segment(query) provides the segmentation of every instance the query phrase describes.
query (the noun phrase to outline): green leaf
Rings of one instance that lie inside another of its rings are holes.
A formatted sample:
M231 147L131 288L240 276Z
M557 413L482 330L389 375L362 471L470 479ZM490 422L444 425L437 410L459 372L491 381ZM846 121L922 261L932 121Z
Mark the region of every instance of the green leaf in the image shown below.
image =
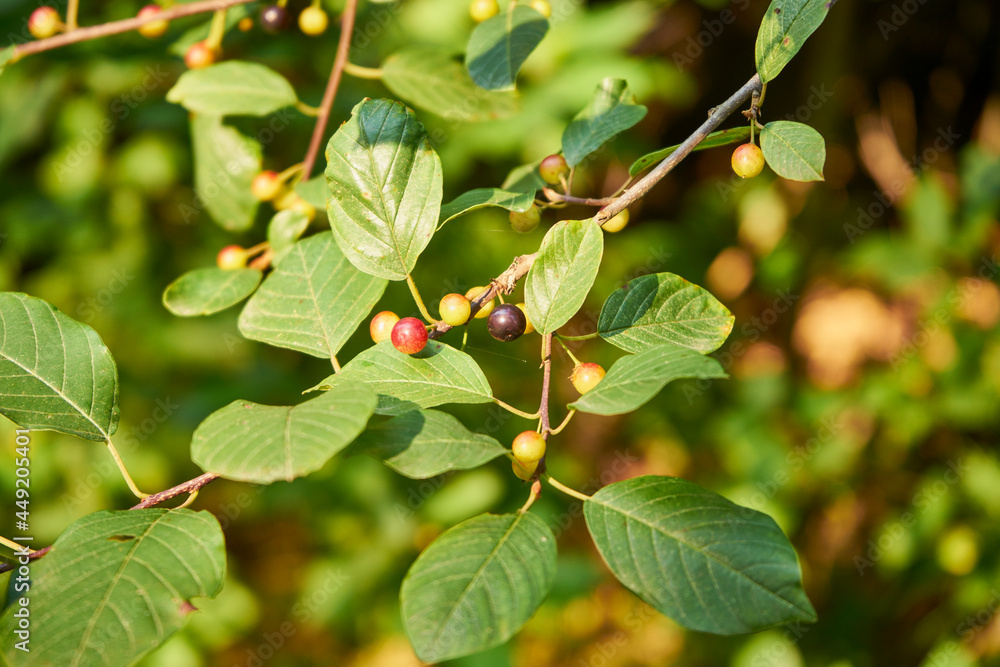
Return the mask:
M349 454L366 453L384 462L388 467L405 476L415 479L426 479L449 471L475 468L507 453L507 449L492 437L471 432L453 416L436 410L421 410L408 412L381 423L370 426L351 446Z
M478 404L492 401L492 391L484 374L472 357L449 346L435 341L429 341L424 350L416 355L406 355L395 349L387 340L364 351L343 367L341 372L324 380L317 388L334 385L339 379L350 379L366 383L380 395L376 413L397 415L413 410L451 403Z
M264 65L233 60L224 62L205 68L185 71L165 97L170 102L182 105L186 109L194 113L213 116L241 115L264 116L285 107L295 105L297 101L295 90L284 77Z
M247 401L236 401L212 414L198 426L192 438L191 451L192 460L207 472L217 473L228 479L264 484L282 480L290 481L318 470L331 458L352 442L364 429L376 405L376 394L362 384L340 380L335 386L320 396L293 407L261 405Z
M629 352L635 353L663 343L670 343L708 353L720 347L731 333L734 322L734 316L708 291L674 274L661 273L642 276L629 282L611 294L603 306L598 323L598 334L607 341Z
M23 428L54 430L90 440L103 441L117 430L119 414L118 401L118 372L112 355L93 329L70 318L44 301L21 293L0 292L0 413Z
M267 239L274 254L272 261L276 266L295 244L311 223L305 214L294 210L284 210L278 212L269 222L267 232Z
M598 85L594 96L586 108L574 117L573 121L567 126L562 136L562 145L564 157L570 166L576 166L586 157L598 149L608 140L638 123L647 113L646 107L636 104L634 94L629 89L625 80L608 77Z
M246 306L239 319L240 332L247 338L325 358L334 357L383 294L388 281L362 272L348 262L328 231L310 237L294 245Z
M814 129L804 124L788 121L775 121L765 125L760 134L760 145L768 165L780 176L789 180L804 181L824 181L823 169L826 156L825 144L822 136Z
M196 42L204 40L209 36L212 20L209 19L189 29L166 49L169 53L183 58L189 47ZM225 24L224 32L228 33L238 24L240 20L253 14L250 7L257 8L252 4L231 6L226 9Z
M524 63L546 34L549 24L543 15L531 8L519 4L509 11L493 17L481 23L473 30L467 46L466 65L473 81L480 87L489 90L508 89L513 87L518 73Z
M616 361L596 387L568 406L582 412L604 415L624 414L635 410L650 400L672 380L684 378L726 378L726 374L716 360L689 349L665 344L647 350L639 354L626 356Z
M215 597L222 589L226 571L226 557L223 533L217 519L207 511L195 512L185 509L146 509L96 512L74 522L61 534L45 557L30 563L31 589L17 595L27 597L30 614L30 653L16 649L15 630L20 628L15 612L22 608L18 602L7 607L0 618L3 652L8 664L25 666L96 666L133 664L180 628L194 608L191 604L193 598Z
M352 116L331 138L326 153L328 160L326 176L330 188L329 217L335 238L347 258L362 271L391 280L404 280L411 270L436 229L442 194L442 170L439 157L431 147L425 131L413 112L400 103L389 100L365 100L355 107Z
M436 49L415 48L398 52L388 57L382 65L382 81L394 95L415 106L452 121L479 122L507 117L517 109L516 97L508 93L485 92L476 86L465 67L450 54Z
M556 224L546 233L537 256L527 276L525 287L525 297L529 319L540 334L553 332L570 320L582 305L596 277L603 254L603 232L591 219L575 221L562 221Z
M606 485L583 505L587 526L606 564L621 582L651 606L688 629L726 635L755 632L777 625L798 621L813 622L818 618L801 585L801 574L794 549L770 516L740 506L691 482L670 477L646 476Z
M210 315L237 304L255 291L262 278L262 272L255 269L246 269L225 270L212 267L190 271L180 276L165 289L162 299L164 306L174 315L185 317Z
M327 208L329 189L324 175L319 175L307 181L300 181L295 184L294 190L304 199L318 210L325 211Z
M798 52L808 37L816 30L826 17L835 0L773 0L762 20L756 42L755 51L756 67L762 81L766 83L776 77L784 67Z
M532 514L519 512L514 514L477 516L453 527L439 537L417 558L404 579L401 590L401 609L405 630L418 657L425 662L437 662L482 651L506 642L531 618L553 585L556 563L556 539L545 522Z
M505 179L501 187L503 191L525 193L529 192L534 196L537 191L542 189L548 185L541 177L539 170L541 159L536 162L519 166L511 170Z
M193 141L195 188L199 200L195 203L200 208L204 207L220 226L231 231L244 231L252 226L259 203L252 194L250 188L253 178L260 172L262 162L260 145L256 140L243 136L234 128L223 125L220 117L193 115L192 120L192 137Z
M697 151L736 143L744 143L749 140L750 130L749 125L714 132L709 135L692 150ZM645 155L634 162L629 169L630 176L634 176L663 160L680 147L680 143Z
M489 206L503 208L510 211L524 212L534 203L534 192L509 192L496 188L481 188L466 192L441 208L439 228L451 220L474 210Z

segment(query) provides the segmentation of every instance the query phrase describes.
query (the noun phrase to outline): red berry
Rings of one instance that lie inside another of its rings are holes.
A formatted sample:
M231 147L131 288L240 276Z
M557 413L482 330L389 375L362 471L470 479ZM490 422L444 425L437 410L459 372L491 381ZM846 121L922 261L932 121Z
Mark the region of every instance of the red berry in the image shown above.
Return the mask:
M59 32L63 27L61 19L57 10L48 6L41 6L34 10L31 15L28 22L28 26L30 34L38 39L44 39L52 36Z
M157 20L145 24L138 28L139 34L147 38L153 39L163 36L167 31L169 26L169 22L165 20ZM163 10L160 6L151 4L143 7L137 14L137 18L146 18L154 16Z
M544 457L546 448L546 442L540 433L533 431L524 431L515 437L512 446L512 452L515 460L523 464L527 464L536 463Z
M428 332L422 321L413 317L406 317L398 321L393 327L391 333L392 343L396 349L405 354L414 354L420 352L426 345L428 338Z
M558 154L552 154L543 159L539 167L539 172L543 180L550 184L558 184L560 181L560 177L566 176L570 170L568 164L563 156Z
M747 143L737 147L732 156L732 167L735 173L742 178L751 178L760 174L763 168L765 161L762 151L757 145Z
M278 5L271 5L264 8L261 14L261 24L264 30L268 32L275 33L285 30L289 24L289 15L285 8Z
M513 304L502 304L494 309L489 315L488 324L489 333L497 340L504 342L509 342L519 338L526 330L526 318L522 310Z
M599 364L589 362L579 364L575 367L571 376L571 381L573 385L580 394L584 394L592 390L602 380L605 375L605 370Z
M379 343L390 338L393 327L400 319L398 315L391 311L382 311L375 315L371 321L370 326L370 335L375 343Z
M513 229L520 233L527 233L533 231L540 224L540 213L538 207L533 203L524 213L511 211L509 215L509 220Z
M248 254L244 248L238 245L230 245L221 249L217 256L217 267L224 270L232 270L245 268L247 264Z
M186 52L184 57L185 63L189 69L199 69L207 67L215 63L217 56L216 51L209 47L205 41L200 41L191 45Z
M463 325L468 321L471 314L471 305L468 299L461 294L451 293L442 298L439 305L439 310L442 320L447 324L454 327Z

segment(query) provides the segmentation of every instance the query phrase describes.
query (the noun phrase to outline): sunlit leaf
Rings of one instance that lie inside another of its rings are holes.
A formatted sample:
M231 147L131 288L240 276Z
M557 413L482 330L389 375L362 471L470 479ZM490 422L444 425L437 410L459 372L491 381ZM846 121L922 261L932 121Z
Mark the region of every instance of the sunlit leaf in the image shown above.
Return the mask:
M473 30L467 46L466 65L473 81L480 87L489 90L507 89L513 87L521 67L546 34L549 25L544 16L535 10L523 5L517 5L510 11L504 12L481 23Z
M279 263L307 229L310 223L308 217L303 213L289 209L277 212L269 223L267 230L267 240L270 245L270 249L274 254L272 262L275 266Z
M525 212L534 202L534 192L509 192L496 188L481 188L464 193L441 208L439 227L451 220L464 214L487 206L504 208L509 211Z
M359 383L344 381L319 396L293 407L261 405L247 401L236 401L212 414L199 425L192 438L191 450L192 460L207 472L213 472L229 479L264 484L282 480L289 481L320 469L327 461L353 441L364 428L375 407L376 399L374 392Z
M350 447L349 454L365 453L383 461L388 467L405 476L416 479L426 479L449 471L474 468L507 453L507 449L492 437L471 432L453 416L436 410L421 410L409 412L369 427Z
M824 181L823 171L826 157L825 143L822 136L814 129L804 124L788 121L774 121L764 126L760 133L760 145L767 163L776 174L789 180L806 181Z
M605 78L598 86L593 98L586 108L578 114L566 128L562 136L562 144L564 157L570 166L576 166L586 157L598 149L608 140L639 122L647 113L646 107L636 104L634 95L623 79Z
M806 40L821 24L836 0L773 0L762 19L755 46L756 67L761 80L765 83L775 78L800 49Z
M246 269L225 270L213 267L188 271L179 277L166 288L162 297L163 304L174 315L186 317L210 315L235 305L254 292L263 277L261 271L254 269Z
M356 106L350 119L332 136L327 149L328 165L326 175L331 194L328 211L332 229L337 242L347 259L367 273L392 280L404 280L411 270L436 229L442 196L442 170L440 160L430 144L425 131L413 112L400 103L387 100L366 100Z
M388 57L382 65L382 81L394 95L419 108L429 111L447 119L466 122L479 122L508 116L516 110L516 98L510 93L488 92L477 87L464 66L449 53L430 48L415 48L398 52Z
M477 516L451 528L433 542L414 563L403 582L400 597L404 627L418 657L425 662L436 662L485 650L505 642L529 620L544 599L553 583L556 564L555 538L545 522L529 512L512 514Z
M625 414L637 409L653 398L669 382L682 378L723 378L727 375L716 360L689 349L668 344L651 348L639 354L622 357L613 364L605 376L595 387L569 406L582 412L605 415Z
M209 67L185 71L165 96L168 101L181 105L190 112L210 116L244 115L263 116L282 108L296 104L297 98L294 87L282 76L262 64L232 60L223 62Z
M450 403L483 403L492 401L492 390L483 372L472 357L449 346L435 341L429 341L425 349L416 355L407 355L400 352L387 340L364 351L344 366L341 372L324 380L317 388L335 385L339 379L350 379L365 383L379 394L379 403L376 411L380 414L401 414L408 411Z
M567 322L581 307L595 280L603 253L603 231L590 219L577 221L562 221L550 228L543 240L537 257L528 274L525 285L525 295L528 317L538 332L543 334L553 332Z
M240 331L247 338L325 358L334 357L382 295L387 284L385 279L372 276L359 270L346 259L328 231L295 243L244 308L239 320Z
M44 301L21 293L0 292L0 413L23 428L56 430L90 440L103 441L116 431L118 424L118 371L111 353L93 328L72 319Z
M722 345L732 330L735 318L710 292L674 274L658 273L639 277L622 286L610 295L603 306L598 324L598 334L607 341L630 352L639 352L666 342L704 352L710 352Z
M3 652L8 664L27 667L55 665L66 666L128 665L133 664L179 629L199 598L213 598L221 591L226 571L225 541L218 520L208 511L153 509L126 511L101 511L85 516L69 526L54 543L50 553L30 565L30 588L18 595L27 598L27 606L9 604L0 618ZM16 612L26 607L29 611L30 635L26 653L15 646L15 631L21 627Z
M684 627L700 631L726 635L754 632L794 621L814 622L817 616L801 585L801 573L793 547L771 517L738 505L691 482L669 477L643 476L605 486L583 505L587 526L605 562L617 578L643 600Z
M261 147L257 141L241 134L233 128L222 124L220 117L193 115L191 122L194 153L195 189L197 194L196 207L205 208L218 225L228 230L241 231L251 228L259 203L252 194L250 187L253 179L261 169Z

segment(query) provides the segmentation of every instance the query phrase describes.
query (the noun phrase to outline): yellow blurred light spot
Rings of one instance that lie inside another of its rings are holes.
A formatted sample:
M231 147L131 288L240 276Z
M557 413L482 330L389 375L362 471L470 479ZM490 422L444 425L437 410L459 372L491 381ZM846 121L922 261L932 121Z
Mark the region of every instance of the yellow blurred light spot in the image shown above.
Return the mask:
M970 573L975 567L979 559L979 542L977 533L969 526L961 525L952 528L938 541L936 553L938 562L945 571L957 576L962 576Z
M739 204L740 217L738 235L740 241L758 256L766 256L771 252L787 231L788 213L785 203L773 188L761 188L748 193Z
M729 300L734 299L744 292L749 285L754 275L753 260L748 252L740 248L732 247L722 250L709 267L706 276L706 282L710 291L723 300Z

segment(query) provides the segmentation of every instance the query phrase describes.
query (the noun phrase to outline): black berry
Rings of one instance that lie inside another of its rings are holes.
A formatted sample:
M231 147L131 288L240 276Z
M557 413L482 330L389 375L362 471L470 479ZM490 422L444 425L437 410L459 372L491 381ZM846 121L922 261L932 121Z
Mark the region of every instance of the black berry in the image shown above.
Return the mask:
M496 339L503 342L510 342L521 336L525 331L527 322L523 312L514 304L504 304L495 308L489 315L488 326L489 333Z
M279 32L285 30L289 24L289 17L286 9L277 5L272 5L264 8L261 15L261 24L264 29L269 32Z

